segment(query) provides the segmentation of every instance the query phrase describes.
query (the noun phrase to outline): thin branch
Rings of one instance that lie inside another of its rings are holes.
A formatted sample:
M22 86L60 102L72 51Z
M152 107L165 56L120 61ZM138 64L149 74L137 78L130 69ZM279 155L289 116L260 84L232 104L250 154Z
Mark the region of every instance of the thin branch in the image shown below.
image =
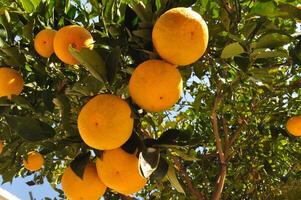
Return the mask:
M228 15L231 15L234 11L234 10L229 1L230 0L221 0L222 3L225 10L227 11Z
M121 194L119 194L120 198L123 200L138 200L136 198L128 196Z
M213 131L216 142L217 152L218 152L221 165L220 174L219 172L218 180L217 178L215 189L212 198L213 200L217 200L221 199L222 190L223 190L226 176L226 172L227 170L225 160L225 156L223 151L221 138L219 132L218 125L217 112L218 106L221 101L222 98L221 93L221 84L219 81L217 84L217 90L215 99L212 107L211 116L211 120L213 128Z
M224 115L222 118L223 125L223 129L225 137L225 146L224 144L225 148L225 153L226 151L226 150L229 144L229 133L227 120L224 118Z
M195 197L199 200L207 200L206 196L203 193L199 192L197 188L195 188L186 170L182 164L182 163L179 157L172 156L173 160L177 168L181 174L181 175L184 179L187 185L189 192Z
M217 111L216 113L219 104L221 100L221 86L219 82L217 85L217 92L216 97L214 101L211 113L211 121L212 123L214 136L216 141L217 151L219 155L220 161L223 165L224 161L224 155L222 146L221 139L218 128Z

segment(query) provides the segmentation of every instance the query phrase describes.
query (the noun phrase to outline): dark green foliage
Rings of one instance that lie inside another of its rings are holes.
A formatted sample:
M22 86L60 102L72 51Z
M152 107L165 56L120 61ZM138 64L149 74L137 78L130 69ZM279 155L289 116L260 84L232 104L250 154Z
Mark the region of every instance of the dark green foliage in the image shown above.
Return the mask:
M297 9L298 0L261 0L255 1L239 0L149 0L90 0L86 1L72 0L18 0L12 1L0 0L0 66L8 66L20 71L25 79L25 88L21 96L15 96L10 100L0 97L0 139L6 142L0 158L0 172L4 182L10 182L14 177L31 175L21 167L23 155L32 150L40 151L45 157L45 166L43 170L35 174L34 180L27 182L28 185L42 184L44 176L54 185L58 183L65 167L71 163L72 169L81 177L89 156L85 153L92 152L101 158L101 153L90 148L81 140L77 128L77 117L82 106L93 96L100 93L111 93L127 99L132 109L135 120L134 134L122 148L128 152L141 154L149 163L154 171L146 188L136 195L145 199L199 199L190 186L200 193L210 198L214 192L221 165L212 124L212 110L217 96L222 98L215 111L222 148L225 153L227 173L222 199L300 199L301 157L300 138L296 138L288 134L284 125L289 117L301 114L301 25L296 22L301 19L301 10ZM150 58L159 58L152 45L151 38L152 28L157 18L168 9L179 6L190 6L204 18L208 25L210 36L207 52L200 60L190 66L180 68L185 87L183 97L173 109L160 113L147 113L134 104L129 97L127 86L132 72L137 65ZM40 57L34 50L33 39L38 32L46 27L50 27L56 30L68 24L81 24L92 33L95 42L93 50L69 51L81 62L79 66L64 65L54 54L48 59ZM121 199L120 195L109 190L105 195L105 199ZM148 148L156 148L156 159L146 153ZM61 190L56 189L60 198L64 197Z

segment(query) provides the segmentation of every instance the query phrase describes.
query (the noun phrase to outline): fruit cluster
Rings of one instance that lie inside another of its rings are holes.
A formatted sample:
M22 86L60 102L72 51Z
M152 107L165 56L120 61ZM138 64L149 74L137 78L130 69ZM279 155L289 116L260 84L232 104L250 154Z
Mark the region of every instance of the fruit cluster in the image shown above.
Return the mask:
M78 127L81 138L87 145L102 152L101 158L97 158L95 164L91 161L85 166L83 177L78 177L69 165L65 170L62 177L62 187L65 194L69 199L99 199L105 192L108 187L122 194L129 195L139 191L145 186L148 180L141 176L136 155L125 152L121 147L130 137L133 131L134 122L131 109L127 102L118 96L110 94L99 94L87 102L80 111L78 118ZM161 59L150 59L138 65L133 72L129 82L129 93L134 103L148 112L160 112L171 108L180 99L183 87L182 77L177 67L189 65L195 62L205 53L208 43L208 29L206 23L200 15L188 8L172 8L160 16L153 27L152 40L154 47ZM37 34L34 41L34 46L37 53L42 56L48 58L54 53L63 63L74 65L79 63L69 51L70 46L79 51L83 48L93 49L94 41L91 34L85 28L74 25L64 27L57 31L45 29ZM7 96L10 100L13 95L20 95L24 86L23 79L19 72L3 66L0 70L0 97ZM43 166L44 160L43 156L37 152L30 152L24 159L23 163L25 168L32 171L37 171ZM287 121L287 131L296 136L301 136L301 116L296 116ZM3 146L1 142L0 147L1 153Z

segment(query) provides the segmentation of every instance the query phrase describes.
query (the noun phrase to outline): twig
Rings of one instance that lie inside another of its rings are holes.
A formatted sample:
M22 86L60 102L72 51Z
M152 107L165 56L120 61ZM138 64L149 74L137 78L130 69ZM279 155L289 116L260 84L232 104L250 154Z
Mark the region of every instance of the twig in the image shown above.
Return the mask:
M197 190L194 186L187 172L184 168L181 162L180 158L173 156L172 157L172 158L177 168L181 174L185 181L187 185L189 192L195 197L199 200L207 200L206 196L202 193Z

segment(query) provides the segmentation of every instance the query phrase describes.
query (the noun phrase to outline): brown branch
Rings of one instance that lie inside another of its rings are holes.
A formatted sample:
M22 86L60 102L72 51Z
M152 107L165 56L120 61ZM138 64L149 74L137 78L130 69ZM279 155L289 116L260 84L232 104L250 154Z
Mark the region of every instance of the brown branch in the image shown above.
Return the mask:
M226 166L224 153L223 151L221 138L219 132L218 125L217 112L218 106L221 101L222 98L221 93L221 85L219 81L217 84L217 90L215 99L212 107L211 116L211 120L213 128L213 131L216 142L217 152L218 152L221 165L221 167L218 179L217 178L215 189L212 198L213 200L217 200L221 199L221 196L224 185L225 180L226 176L226 170L227 170Z
M200 157L208 159L209 158L214 158L218 156L218 153L216 152L212 153L201 154Z
M228 125L226 120L223 115L222 119L223 125L223 129L225 137L225 153L227 148L227 147L229 144L229 134Z
M178 169L181 174L181 175L184 179L187 185L189 192L195 197L199 200L207 200L206 196L202 193L197 190L194 186L187 172L184 168L179 157L172 156L172 158L175 164L177 169Z
M211 122L213 127L213 131L216 142L217 150L218 155L219 153L219 158L221 163L224 163L224 155L222 146L221 139L218 128L218 126L217 111L216 113L219 104L221 100L221 95L220 90L221 92L221 86L219 82L217 85L217 94L215 99L213 105L211 113Z
M128 196L121 194L119 194L120 198L123 200L138 200L136 198Z
M228 0L221 0L224 8L230 16L231 13L233 13L233 9L230 4Z
M212 197L213 200L219 200L221 199L221 195L223 190L226 176L227 172L227 169L226 164L222 164L221 167L218 178L216 182L215 190Z

